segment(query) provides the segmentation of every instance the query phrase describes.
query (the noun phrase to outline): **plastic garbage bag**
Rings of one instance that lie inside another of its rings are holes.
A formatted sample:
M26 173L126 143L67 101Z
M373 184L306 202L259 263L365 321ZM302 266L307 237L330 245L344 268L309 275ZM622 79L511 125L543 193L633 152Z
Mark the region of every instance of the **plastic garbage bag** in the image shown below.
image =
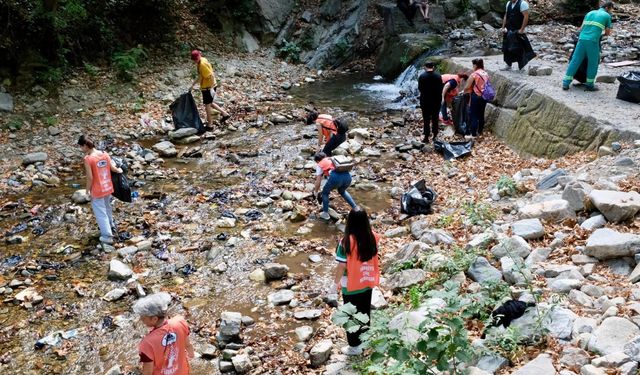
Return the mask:
M198 130L198 134L203 133L205 129L204 125L199 115L196 103L190 91L179 96L170 106L170 108L175 129L186 128L194 128Z
M452 106L452 116L456 133L461 135L465 135L467 131L468 122L467 97L463 95L458 95L453 99Z
M618 99L638 104L640 103L640 71L630 71L625 73L618 77L620 84L616 98Z
M433 189L426 187L425 180L420 180L407 192L402 195L401 200L401 212L411 216L423 214L432 214L432 205L435 200L437 195Z
M130 186L128 180L124 174L112 172L111 174L113 187L114 187L114 191L112 195L121 201L126 202L132 202L131 191Z
M60 344L62 340L66 340L71 339L76 337L78 333L78 329L73 329L68 331L57 331L50 334L36 341L35 346L36 349L41 349L47 345L52 346L56 346Z
M434 150L438 152L443 154L445 160L449 160L454 159L465 156L470 154L473 146L473 141L465 142L453 142L449 143L441 141L435 141L434 144Z

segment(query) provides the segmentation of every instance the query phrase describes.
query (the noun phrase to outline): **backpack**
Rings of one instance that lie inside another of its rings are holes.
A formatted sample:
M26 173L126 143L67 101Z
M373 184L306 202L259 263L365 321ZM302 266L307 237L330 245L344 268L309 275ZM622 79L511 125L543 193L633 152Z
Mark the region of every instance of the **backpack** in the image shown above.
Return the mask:
M495 89L491 85L490 81L486 80L479 74L478 73L477 77L481 78L485 84L482 93L481 97L487 102L491 102L495 99L496 95Z
M335 168L336 173L337 172L350 172L353 168L355 164L353 160L349 157L340 155L337 155L333 157L332 156L331 160Z

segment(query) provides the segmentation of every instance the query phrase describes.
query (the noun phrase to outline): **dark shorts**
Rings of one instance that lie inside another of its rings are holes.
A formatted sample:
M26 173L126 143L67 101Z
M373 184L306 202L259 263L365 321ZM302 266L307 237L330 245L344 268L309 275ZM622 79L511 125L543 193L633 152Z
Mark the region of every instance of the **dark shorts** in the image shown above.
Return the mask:
M203 104L206 105L213 103L213 102L215 95L215 88L211 88L211 89L202 90L202 92Z

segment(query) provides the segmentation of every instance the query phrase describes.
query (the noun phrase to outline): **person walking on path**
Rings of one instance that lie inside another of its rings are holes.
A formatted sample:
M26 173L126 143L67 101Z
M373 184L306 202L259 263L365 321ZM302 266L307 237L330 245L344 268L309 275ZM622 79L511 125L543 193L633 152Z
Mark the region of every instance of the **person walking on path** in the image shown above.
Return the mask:
M357 311L370 317L371 309L372 289L379 284L380 275L379 266L379 236L372 231L367 212L359 207L351 210L347 218L344 236L337 247L336 256L337 266L332 291L341 291L343 298L344 304L350 303L356 307ZM360 336L368 330L365 326L353 333L347 332L348 346L342 348L342 352L347 355L360 355L362 351Z
M483 97L483 92L486 85L489 81L489 75L484 69L484 62L482 58L477 58L472 60L473 72L467 81L464 91L464 93L470 95L469 114L469 119L470 125L467 129L467 133L464 138L468 140L475 138L483 133L485 120L484 118L487 102Z
M456 74L446 74L442 75L442 81L444 85L442 92L443 99L441 105L441 112L442 120L443 124L448 125L453 125L453 121L449 117L448 112L448 108L452 103L454 98L458 95L459 91L459 87L462 86L464 81L468 79L468 74L464 73L458 73Z
M100 230L100 242L104 244L113 244L113 236L116 231L116 226L112 216L111 195L114 191L114 189L111 177L111 172L123 173L122 169L118 168L115 163L106 152L96 150L93 142L83 135L78 139L78 144L85 155L83 160L86 174L86 192L91 198L91 205Z
M511 70L513 62L517 62L519 70L522 70L536 55L528 38L525 33L525 29L528 24L529 18L529 6L527 2L523 0L509 0L506 5L506 12L503 18L501 30L503 35L503 47L502 45L503 56L506 66L501 70Z
M562 85L563 90L568 90L573 79L585 58L588 64L587 69L586 86L586 91L597 91L595 84L595 79L597 74L600 61L600 39L603 34L607 36L611 34L612 26L612 22L611 13L614 8L614 3L610 1L605 1L599 10L593 10L586 15L582 24L579 39L568 67Z
M317 196L323 178L327 178L327 181L322 189L322 212L320 218L327 221L330 220L329 209L329 195L332 190L336 190L352 208L356 208L356 203L347 191L352 182L352 177L349 171L341 172L336 171L332 160L324 152L318 152L314 157L315 162L317 163L315 172L316 178L313 192L313 196Z
M190 331L187 322L180 315L167 320L167 311L172 298L167 292L161 292L139 299L133 306L133 311L138 315L143 324L152 330L139 343L139 355L142 366L142 375L188 375L190 370L188 360L194 357L194 350L189 338Z
M429 143L430 132L430 128L429 124L431 123L431 128L433 132L433 142L437 137L439 129L439 113L441 108L443 88L442 78L439 73L435 72L435 66L433 62L426 62L424 66L425 71L418 77L418 87L420 94L420 105L422 112L424 126L423 124L424 143Z
M213 68L206 58L202 57L199 50L193 50L191 53L191 59L196 63L198 76L192 84L189 91L193 90L196 83L198 83L202 94L203 102L205 107L207 127L211 127L212 121L212 117L211 110L214 109L222 114L222 117L219 123L223 124L231 117L230 114L213 101L214 100L217 88L217 84Z
M313 110L308 116L306 120L306 125L316 124L318 133L318 148L323 147L322 150L327 156L331 156L333 151L341 144L346 141L348 128L345 119L334 119L331 115L325 114L320 114Z

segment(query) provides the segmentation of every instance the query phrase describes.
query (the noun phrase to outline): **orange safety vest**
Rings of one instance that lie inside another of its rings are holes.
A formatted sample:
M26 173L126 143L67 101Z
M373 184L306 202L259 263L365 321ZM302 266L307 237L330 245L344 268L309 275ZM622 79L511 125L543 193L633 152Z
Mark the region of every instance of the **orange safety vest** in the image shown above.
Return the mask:
M445 74L443 75L442 76L442 82L446 85L450 80L454 80L456 81L458 86L455 88L448 91L445 96L445 101L448 102L452 101L453 98L458 95L459 90L459 86L461 82L461 78L456 74Z
M325 177L328 177L331 171L335 169L335 166L329 157L326 157L319 162L318 163L319 167L321 168Z
M112 184L110 168L111 160L108 154L103 152L99 155L92 156L88 155L84 158L88 162L92 172L93 178L91 189L91 194L93 198L102 198L108 196L114 192L113 184Z
M347 291L354 291L368 288L372 288L379 285L380 280L379 259L378 255L373 256L370 260L363 262L358 259L358 253L357 242L354 236L350 236L350 252L347 258ZM376 246L378 248L379 236L375 233L373 233L375 238Z
M482 69L478 69L473 73L472 74L470 78L474 76L474 84L472 89L474 93L478 96L482 96L486 83L487 82L489 81L489 76L487 72Z
M333 121L333 117L330 115L320 114L315 122L321 125L322 132L324 139L328 140L332 135L337 134L337 128Z
M139 351L153 361L153 375L189 375L189 367L186 349L186 343L189 333L189 329L185 320L180 315L167 320L165 324L158 328L155 328L143 338L139 345Z

